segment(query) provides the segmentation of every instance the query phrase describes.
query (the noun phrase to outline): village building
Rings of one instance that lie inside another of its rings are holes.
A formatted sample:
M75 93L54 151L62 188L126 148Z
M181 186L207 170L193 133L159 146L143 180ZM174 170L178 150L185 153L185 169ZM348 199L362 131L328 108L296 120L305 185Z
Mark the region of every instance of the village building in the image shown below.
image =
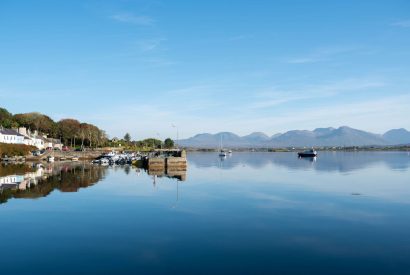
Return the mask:
M32 132L23 127L16 129L10 129L0 128L0 143L13 144L22 144L36 147L41 150L41 149L52 148L62 149L63 145L60 140L51 138L47 138L47 136L40 136L37 131Z
M15 144L24 144L24 136L20 134L16 131L11 129L0 128L0 143Z
M43 136L44 146L46 148L50 148L55 149L62 150L63 146L63 145L59 139L49 138L46 137L48 136Z

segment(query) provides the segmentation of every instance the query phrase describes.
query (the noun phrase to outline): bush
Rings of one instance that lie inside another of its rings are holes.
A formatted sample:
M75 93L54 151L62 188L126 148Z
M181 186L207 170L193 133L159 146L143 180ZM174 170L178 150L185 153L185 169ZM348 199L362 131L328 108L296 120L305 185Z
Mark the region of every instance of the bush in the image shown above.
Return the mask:
M33 146L31 146L20 144L10 144L0 143L0 157L4 157L6 156L10 157L19 156L25 156L29 154L30 154L31 151L37 150L37 148Z

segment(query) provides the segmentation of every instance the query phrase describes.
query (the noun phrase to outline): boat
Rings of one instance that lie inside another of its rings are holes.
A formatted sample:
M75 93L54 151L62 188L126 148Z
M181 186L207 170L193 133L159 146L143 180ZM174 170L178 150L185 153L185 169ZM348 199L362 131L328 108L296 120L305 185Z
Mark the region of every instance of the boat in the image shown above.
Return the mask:
M219 157L223 158L227 156L227 152L223 149L222 142L222 134L220 137L220 148Z
M75 156L70 159L73 161L78 161L79 159L79 158Z
M317 152L313 149L309 149L311 150L307 150L302 152L298 152L298 156L301 157L315 157L317 156Z
M55 159L54 156L48 156L47 159L48 162L54 162Z
M104 158L100 160L100 164L106 166L110 164L109 160L105 158Z

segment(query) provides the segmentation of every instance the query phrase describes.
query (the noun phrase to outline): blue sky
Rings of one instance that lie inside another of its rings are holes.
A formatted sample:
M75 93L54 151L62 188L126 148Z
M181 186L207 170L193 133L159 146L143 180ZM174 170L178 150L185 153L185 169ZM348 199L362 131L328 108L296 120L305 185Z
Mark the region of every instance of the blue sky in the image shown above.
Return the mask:
M380 133L392 128L410 128L410 1L236 1L222 0L194 1L182 0L168 1L96 0L44 1L2 0L0 4L0 105L15 113L33 111L46 113L56 120L69 117L93 123L106 130L110 136L122 136L129 131L134 138L176 136L172 123L178 126L181 138L204 132L231 131L240 134L261 131L272 134L289 130L344 125Z

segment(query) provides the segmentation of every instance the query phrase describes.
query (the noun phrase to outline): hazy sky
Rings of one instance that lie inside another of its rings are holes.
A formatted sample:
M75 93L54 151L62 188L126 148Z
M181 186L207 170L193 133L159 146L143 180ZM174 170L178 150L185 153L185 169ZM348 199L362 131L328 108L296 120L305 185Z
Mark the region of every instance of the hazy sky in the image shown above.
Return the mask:
M14 113L36 111L46 113L55 120L70 117L93 123L106 130L110 136L123 136L128 130L134 138L153 136L175 137L176 131L171 125L178 125L182 138L204 132L232 131L242 135L259 130L271 134L288 130L344 125L380 133L391 128L405 127L410 130L410 1L374 1L299 1L177 0L145 1L119 0L113 1L91 0L44 1L0 0L0 105Z

